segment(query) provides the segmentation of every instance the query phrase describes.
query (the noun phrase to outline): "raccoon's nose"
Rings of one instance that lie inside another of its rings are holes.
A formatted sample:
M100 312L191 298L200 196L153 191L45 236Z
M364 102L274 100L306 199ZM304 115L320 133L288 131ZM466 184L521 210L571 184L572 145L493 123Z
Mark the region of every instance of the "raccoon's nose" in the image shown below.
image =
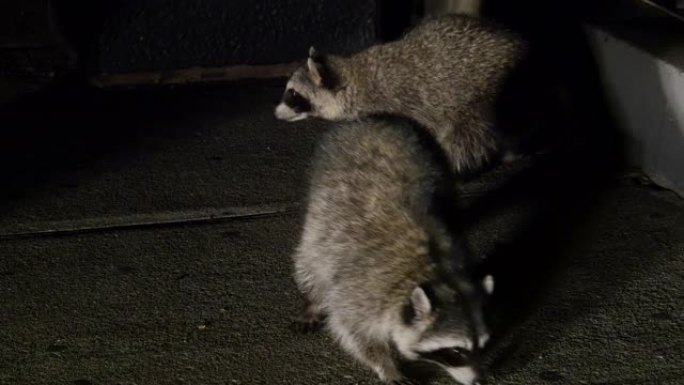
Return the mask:
M478 347L479 349L483 349L487 343L489 341L490 337L489 333L485 333L487 332L483 333L478 336Z
M473 368L475 373L475 376L473 380L472 385L485 385L485 381L482 377L482 373L479 367L480 366L477 366Z

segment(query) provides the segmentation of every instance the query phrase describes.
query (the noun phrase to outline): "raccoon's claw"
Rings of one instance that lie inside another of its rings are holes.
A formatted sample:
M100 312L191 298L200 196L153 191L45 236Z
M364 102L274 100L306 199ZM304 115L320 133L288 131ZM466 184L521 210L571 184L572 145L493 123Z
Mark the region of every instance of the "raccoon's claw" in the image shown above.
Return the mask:
M308 333L317 331L321 329L326 315L316 310L317 308L313 306L309 301L308 301L300 315L293 323L293 329L298 332L304 333Z
M418 383L410 379L404 378L390 382L390 385L419 385Z
M301 333L310 333L318 331L322 328L323 324L322 320L313 319L309 319L299 318L292 322L291 328L295 331Z

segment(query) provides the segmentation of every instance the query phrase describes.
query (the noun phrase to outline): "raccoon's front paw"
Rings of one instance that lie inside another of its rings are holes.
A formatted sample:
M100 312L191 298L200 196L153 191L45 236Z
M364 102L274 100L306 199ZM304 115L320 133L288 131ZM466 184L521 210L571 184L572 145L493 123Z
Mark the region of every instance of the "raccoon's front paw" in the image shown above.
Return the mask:
M377 372L381 380L387 384L392 385L420 385L416 381L404 376L396 370L385 370Z
M521 153L516 151L510 150L508 150L501 155L501 159L500 160L502 164L506 165L510 165L515 163L523 158L524 158L524 154Z
M325 319L325 315L319 312L313 311L312 306L307 306L300 316L295 319L291 327L296 331L302 333L309 333L317 331L321 329L323 325Z
M406 378L403 378L389 382L390 385L419 385L418 383L413 380Z
M323 328L323 322L319 320L306 320L299 318L292 322L292 329L297 332L302 333L310 333L318 331Z

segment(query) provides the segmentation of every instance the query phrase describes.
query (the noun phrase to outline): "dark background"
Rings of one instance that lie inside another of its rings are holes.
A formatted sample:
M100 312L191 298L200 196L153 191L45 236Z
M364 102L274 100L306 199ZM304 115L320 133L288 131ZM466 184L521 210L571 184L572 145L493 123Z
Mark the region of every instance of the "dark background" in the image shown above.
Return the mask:
M82 71L112 73L175 69L198 66L209 67L236 64L255 64L278 63L300 60L312 44L326 51L345 54L357 51L375 42L395 39L421 15L423 7L419 0L334 1L330 0L240 0L232 1L210 0L185 1L179 0L30 0L20 1L6 0L0 5L4 19L0 31L5 57L12 50L54 47L62 50L69 48L70 53L80 59ZM626 5L639 2L630 0L590 1L557 1L523 0L514 3L496 0L488 0L483 3L483 14L513 28L547 47L571 50L564 41L576 29L578 20L609 19L628 12ZM12 67L7 61L3 67Z
M301 303L292 281L289 255L299 236L309 160L316 141L330 124L316 120L292 124L276 121L272 114L285 80L201 83L178 86L143 84L130 87L97 88L87 82L92 76L242 64L270 64L302 60L310 44L331 52L352 53L374 43L395 39L422 15L420 1L387 1L53 0L3 0L0 7L0 384L113 384L377 384L371 373L345 356L324 334L299 335L288 328ZM623 163L621 135L613 124L582 29L582 22L629 26L642 31L650 22L637 1L486 0L483 13L529 38L543 69L565 97L561 115L551 116L548 139L563 134L548 153L534 154L512 165L497 165L459 186L468 242L498 279L492 319L497 335L485 358L489 384L681 384L684 377L684 311L681 287L684 274L684 207L681 201Z

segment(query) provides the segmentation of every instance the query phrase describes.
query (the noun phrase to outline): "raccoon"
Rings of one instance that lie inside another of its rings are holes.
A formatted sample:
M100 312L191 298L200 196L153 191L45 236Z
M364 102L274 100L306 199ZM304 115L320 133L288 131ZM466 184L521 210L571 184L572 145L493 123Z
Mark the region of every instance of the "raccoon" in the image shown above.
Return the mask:
M460 172L478 169L499 151L502 143L500 135L495 128L496 100L508 77L527 56L528 48L526 42L516 35L482 20L461 15L443 15L425 21L397 41L374 46L349 57L322 54L311 48L306 63L294 72L287 83L282 99L274 111L278 119L292 121L315 117L331 120L349 120L375 113L399 114L412 118L427 129L445 150L455 171Z
M438 146L413 123L401 118L373 117L342 125L327 133L318 146L312 168L307 212L300 242L293 255L295 280L307 303L299 322L314 323L324 321L329 331L347 352L374 371L386 383L404 383L399 364L418 360L431 362L442 367L461 384L474 384L478 377L476 354L488 340L488 332L481 312L485 290L467 272L469 261L459 242L453 236L447 219L452 198L449 168L443 156L438 156ZM487 289L493 285L492 277L486 277Z

